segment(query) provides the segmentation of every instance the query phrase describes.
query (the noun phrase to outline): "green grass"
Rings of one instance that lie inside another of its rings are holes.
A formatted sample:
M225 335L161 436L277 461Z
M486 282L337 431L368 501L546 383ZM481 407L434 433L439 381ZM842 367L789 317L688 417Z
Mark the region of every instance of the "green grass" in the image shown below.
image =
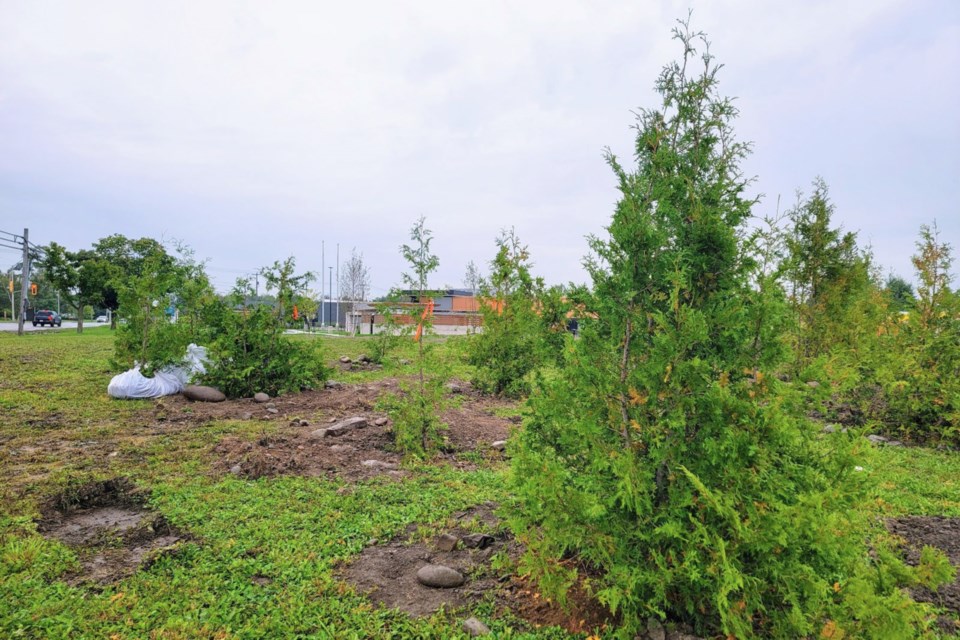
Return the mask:
M108 328L98 327L78 335L69 331L0 335L0 520L0 638L465 638L458 622L471 613L485 620L500 638L569 638L557 628L523 631L519 621L499 613L490 599L469 611L416 620L396 611L374 609L369 599L338 581L334 568L356 556L372 537L386 541L416 523L423 537L441 530L452 513L487 501L508 500L504 468L483 456L474 456L476 471L460 471L445 465L419 464L400 480L377 479L355 483L291 476L250 481L213 475L211 447L226 435L251 438L279 427L257 421L225 420L194 428L150 429L154 401L113 401L105 395L113 340ZM39 535L34 521L43 498L83 481L125 476L149 490L152 507L195 538L124 581L103 591L67 585L62 578L79 563L75 550ZM956 453L913 448L883 448L866 457L865 470L876 482L874 505L887 515L960 515L960 457ZM414 374L414 367L399 362L414 357L412 340L394 352L382 370L334 375L350 382ZM329 361L370 351L369 338L296 338L323 340ZM463 364L462 339L437 340L438 356L461 378L469 378L470 370ZM521 414L518 408L496 409L503 418ZM273 581L261 587L250 579L264 575Z

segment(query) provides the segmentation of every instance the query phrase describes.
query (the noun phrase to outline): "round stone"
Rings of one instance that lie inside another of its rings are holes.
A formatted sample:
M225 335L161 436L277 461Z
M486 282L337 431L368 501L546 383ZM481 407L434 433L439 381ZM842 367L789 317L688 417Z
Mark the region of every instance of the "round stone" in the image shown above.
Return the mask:
M418 581L423 585L434 588L453 588L461 586L465 581L464 576L459 572L451 568L441 565L426 565L418 570L416 576Z

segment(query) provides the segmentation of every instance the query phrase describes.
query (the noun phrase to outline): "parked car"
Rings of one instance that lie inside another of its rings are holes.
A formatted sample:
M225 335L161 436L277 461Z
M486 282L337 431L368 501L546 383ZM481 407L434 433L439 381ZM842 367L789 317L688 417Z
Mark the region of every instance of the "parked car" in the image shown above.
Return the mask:
M51 326L61 326L62 322L61 316L57 313L51 310L39 310L35 312L32 322L33 326L49 324Z
M96 316L95 322L98 323L105 323L109 320L108 319L106 315L101 315L97 317Z

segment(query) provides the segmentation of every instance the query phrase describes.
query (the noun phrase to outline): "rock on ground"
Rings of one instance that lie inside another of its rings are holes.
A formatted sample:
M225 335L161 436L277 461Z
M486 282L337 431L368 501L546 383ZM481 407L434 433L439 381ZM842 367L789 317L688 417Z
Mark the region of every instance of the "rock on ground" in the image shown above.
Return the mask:
M193 385L189 385L184 388L182 393L185 397L193 401L208 402L221 402L226 400L226 396L219 390L209 386Z
M253 397L254 401L258 403L266 403L270 401L270 396L263 392L257 392Z
M459 572L451 568L441 565L430 565L428 564L418 570L416 576L418 581L425 586L436 588L453 588L461 586L465 581L464 576Z
M473 637L487 635L490 633L490 629L482 622L475 617L471 617L464 621L462 624L463 629Z

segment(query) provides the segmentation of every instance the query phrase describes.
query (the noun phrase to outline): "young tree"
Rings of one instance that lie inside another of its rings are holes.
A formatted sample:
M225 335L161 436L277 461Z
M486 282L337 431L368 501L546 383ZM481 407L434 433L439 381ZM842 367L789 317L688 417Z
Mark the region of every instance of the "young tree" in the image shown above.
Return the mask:
M875 312L878 288L872 280L869 254L859 251L854 233L830 226L835 207L830 201L827 185L820 177L814 181L812 194L804 201L798 192L798 203L788 214L792 226L786 237L787 254L783 265L789 286L788 291L795 316L794 332L798 366L802 367L836 349L856 351L864 337L874 334L880 319Z
M523 564L548 592L559 596L579 578L623 620L619 636L632 639L648 616L690 622L698 634L782 638L812 637L829 628L852 637L903 637L912 634L920 614L895 587L877 578L890 575L884 558L871 561L864 546L866 517L858 515L862 478L854 472L853 438L842 434L822 451L815 443L815 430L782 399L775 372L777 351L754 348L756 307L768 302L755 288L757 264L743 238L753 202L739 165L750 148L733 137L735 107L717 92L717 66L707 48L699 57L694 46L707 42L684 25L674 32L683 47L683 59L664 68L656 84L663 106L639 111L635 151L637 169L628 172L612 154L607 157L618 179L621 196L608 228L609 238L590 241L596 257L587 263L595 289L567 366L532 395L529 416L513 447L513 475L519 501L510 522L529 550ZM774 307L765 310L772 337L783 320Z
M481 272L475 263L471 259L467 265L463 283L466 288L476 294L478 291L483 278Z
M306 291L307 287L316 277L313 273L308 271L301 274L295 274L295 258L291 256L282 262L276 260L272 266L262 268L258 274L264 277L267 292L276 291L277 306L275 312L277 320L282 323L287 322L288 314L292 314L294 303L294 297Z
M908 315L892 314L884 328L880 350L884 365L878 367L878 377L883 387L885 400L877 417L886 422L889 428L903 437L919 441L938 441L950 445L960 444L960 296L950 290L952 257L952 246L941 241L936 226L922 225L916 253L912 258L918 277L917 296Z
M491 272L488 280L481 285L480 308L483 319L483 330L472 337L469 346L469 360L476 368L473 382L479 389L492 393L518 397L530 391L527 375L541 363L544 347L540 321L535 308L539 292L543 290L543 283L530 275L531 262L527 247L522 244L514 229L502 231L496 242L498 250L490 265Z
M364 262L362 253L358 253L353 247L349 259L344 263L340 277L340 299L349 301L349 313L354 313L356 302L365 301L368 296L370 288L370 279L369 270Z
M440 364L428 358L429 352L424 345L424 338L431 332L432 324L433 292L428 289L428 276L440 265L437 256L431 253L432 232L425 226L425 218L421 216L411 230L411 245L401 245L401 253L412 270L402 274L403 281L415 295L414 303L411 307L411 321L416 326L415 339L418 345L417 358L418 377L415 384L404 386L405 398L393 397L387 404L394 421L396 444L405 453L422 456L427 455L436 449L440 442L440 431L443 426L438 417L438 411L443 399L444 376L439 369Z

